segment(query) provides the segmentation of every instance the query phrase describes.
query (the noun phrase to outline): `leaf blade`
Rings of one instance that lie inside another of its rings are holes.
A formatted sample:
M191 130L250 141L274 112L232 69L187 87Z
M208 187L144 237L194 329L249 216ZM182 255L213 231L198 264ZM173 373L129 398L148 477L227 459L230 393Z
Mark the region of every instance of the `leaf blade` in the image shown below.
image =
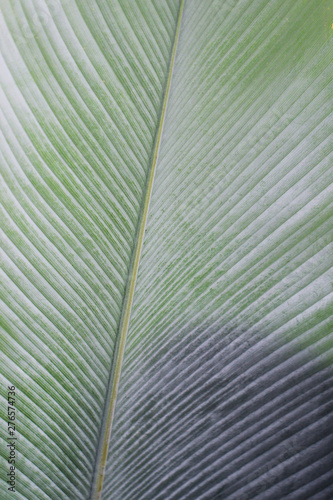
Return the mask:
M2 211L1 266L2 354L1 365L3 397L7 383L14 384L18 389L19 477L17 488L22 498L87 498L91 486L108 382L136 229L156 127L176 21L178 1L155 5L151 2L136 2L134 9L129 2L65 3L32 1L12 3L4 0L2 4L1 31L2 134L1 138ZM1 468L2 491L7 491L6 435L2 427Z
M327 102L331 102L331 41L328 4L293 2L191 2L185 3L184 18L148 222L115 417L104 497L112 493L121 498L251 498L259 494L280 498L302 492L325 492L331 483L329 447L332 392L329 388L332 380L331 264L332 222L330 177L332 153L329 137L332 127Z

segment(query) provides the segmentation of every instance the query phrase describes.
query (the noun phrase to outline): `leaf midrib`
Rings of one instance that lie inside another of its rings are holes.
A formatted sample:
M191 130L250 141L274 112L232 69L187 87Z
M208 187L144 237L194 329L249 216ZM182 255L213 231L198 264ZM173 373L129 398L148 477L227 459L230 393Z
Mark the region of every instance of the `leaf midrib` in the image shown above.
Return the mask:
M181 0L179 10L173 45L160 113L153 149L153 153L151 162L147 177L147 182L140 215L137 230L126 290L123 302L122 312L116 341L116 345L113 358L102 422L100 433L90 498L96 500L101 499L104 476L111 433L122 366L134 295L145 231L154 178L161 139L165 118L168 99L172 77L177 46L178 41L183 10L185 0Z

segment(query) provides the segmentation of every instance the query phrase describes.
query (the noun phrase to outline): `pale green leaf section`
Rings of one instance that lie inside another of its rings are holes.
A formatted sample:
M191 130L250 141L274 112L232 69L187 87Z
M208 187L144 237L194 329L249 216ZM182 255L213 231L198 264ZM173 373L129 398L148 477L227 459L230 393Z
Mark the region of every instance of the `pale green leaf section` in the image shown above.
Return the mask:
M8 383L16 386L17 490L16 499L86 499L90 497L102 427L109 403L108 398L112 360L146 186L168 73L180 5L179 0L111 0L82 1L68 0L0 0L1 13L0 110L1 131L0 140L1 210L0 367L1 404L4 409ZM1 413L1 498L14 498L7 490L8 454L6 447L8 440L6 413Z
M186 0L185 5L133 307L109 452L103 498L121 500L278 499L332 498L333 345L332 204L332 94L332 40L333 2L322 0Z

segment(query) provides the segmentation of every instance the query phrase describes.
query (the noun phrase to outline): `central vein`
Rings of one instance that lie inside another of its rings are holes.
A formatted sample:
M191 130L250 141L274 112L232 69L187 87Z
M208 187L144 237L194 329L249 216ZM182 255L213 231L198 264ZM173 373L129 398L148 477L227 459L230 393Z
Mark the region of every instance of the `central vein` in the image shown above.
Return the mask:
M132 260L130 272L130 278L128 283L124 300L123 312L121 317L117 342L110 379L107 400L108 404L101 432L101 445L97 455L96 471L92 487L92 493L91 498L95 500L99 500L101 496L111 432L114 415L122 365L133 300L144 236L152 190L158 155L166 111L168 98L172 76L181 21L184 4L184 0L181 0L178 19L170 61L168 75L160 115L159 123L155 139L153 154L147 181L146 190L142 208Z

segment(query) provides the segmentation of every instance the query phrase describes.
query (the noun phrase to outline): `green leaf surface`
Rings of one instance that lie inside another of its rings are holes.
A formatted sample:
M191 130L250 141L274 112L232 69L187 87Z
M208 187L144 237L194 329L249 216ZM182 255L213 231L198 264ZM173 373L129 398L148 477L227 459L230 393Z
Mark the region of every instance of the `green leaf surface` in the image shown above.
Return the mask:
M2 1L1 36L1 332L1 391L5 398L8 383L17 387L18 477L17 482L18 498L55 498L88 499L92 485L105 410L115 342L120 320L142 202L144 196L178 16L179 2L80 2ZM5 482L7 470L7 423L3 420L1 452ZM2 482L1 491L7 492L6 484Z
M104 498L171 500L188 499L312 498L311 492L323 491L321 498L329 498L328 487L332 492L332 350L333 346L332 295L332 82L331 3L314 1L274 1L204 2L193 0L185 3L178 47L129 330L105 481Z
M0 435L1 499L99 499L103 479L102 500L328 499L333 495L332 459L333 378L332 173L332 42L333 2L329 0L0 0L1 59L0 64L0 183L0 274L0 393L3 409ZM17 474L15 496L7 490L7 385L16 386Z

